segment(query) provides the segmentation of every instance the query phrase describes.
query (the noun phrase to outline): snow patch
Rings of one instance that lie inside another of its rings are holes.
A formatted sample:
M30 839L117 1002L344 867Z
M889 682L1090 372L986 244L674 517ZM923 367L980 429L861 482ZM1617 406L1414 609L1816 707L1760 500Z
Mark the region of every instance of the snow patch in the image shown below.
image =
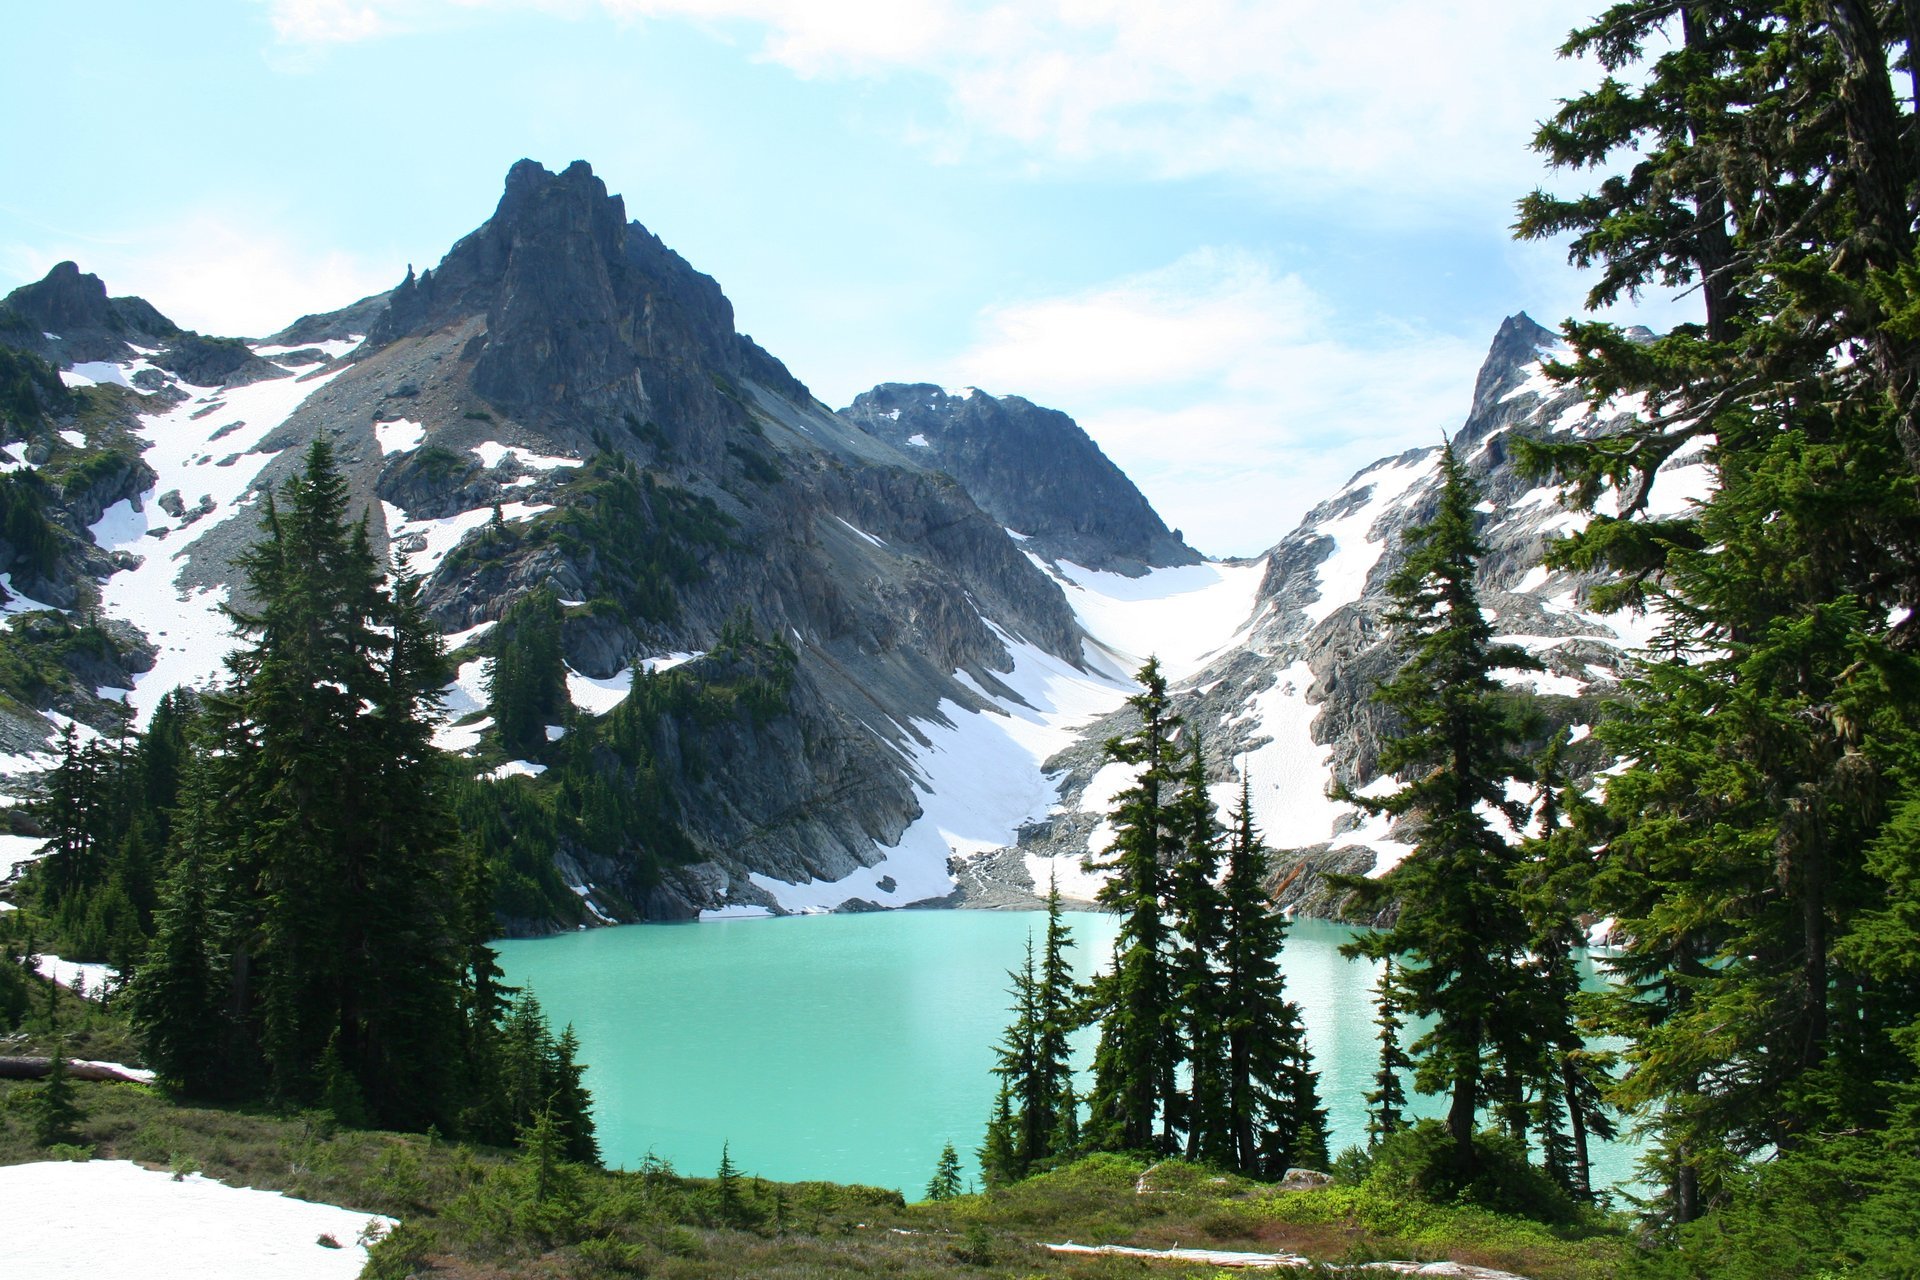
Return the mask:
M540 455L521 447L504 445L498 442L489 441L472 447L470 451L479 457L484 467L491 469L498 465L503 458L512 456L521 467L531 470L546 471L562 468L575 468L584 465L584 460L564 456Z
M8 834L0 834L0 882L4 882L20 867L41 857L46 850L48 841L43 837Z
M41 976L75 991L96 995L119 979L118 970L106 964L70 961L53 954L41 954L36 958L35 969Z
M1432 458L1424 455L1416 459L1370 470L1351 481L1342 494L1371 491L1350 514L1322 523L1314 532L1333 541L1335 550L1314 568L1319 589L1318 598L1302 610L1312 624L1318 625L1340 607L1359 599L1375 566L1386 549L1384 540L1374 540L1373 530L1380 518L1394 508L1413 485L1432 472Z
M139 559L137 567L117 571L102 584L102 613L147 627L158 648L154 669L135 676L135 688L128 701L142 725L163 695L178 686L203 687L217 678L234 640L220 607L226 600L225 588L181 589L176 582L180 561L204 531L242 514L261 470L279 451L256 451L263 440L315 392L337 376L338 370L305 381L283 378L223 389L184 387L189 396L161 412L142 416L138 430L144 459L157 475L156 485L137 501L115 503L90 530L96 544L108 552L125 552ZM188 501L182 517L171 517L152 500L155 494L177 489Z
M767 907L754 904L729 904L718 908L700 910L698 917L700 922L709 922L727 920L753 920L773 918L773 912Z
M988 709L975 711L943 699L933 718L915 721L905 748L923 811L893 847L881 850L881 861L838 880L787 884L756 873L750 880L771 894L785 911L828 911L856 898L890 907L946 896L954 888L947 861L1013 845L1021 825L1044 818L1058 803L1058 777L1044 774L1042 762L1075 739L1077 729L1116 707L1132 690L1130 683L1086 672L1012 636L988 620L1012 658L1012 670L993 676L1015 696L992 698ZM1061 890L1079 897L1076 859L1062 859ZM1030 871L1044 887L1051 869L1030 858Z
M105 384L132 387L125 369L120 364L98 361L78 362L60 373L61 380L67 387L76 388Z
M395 420L375 423L373 428L376 439L383 456L408 452L418 448L425 438L424 424L403 418Z
M883 548L887 545L883 540L857 527L843 518L835 516L836 521L873 546Z
M182 1178L125 1161L57 1161L0 1167L0 1202L8 1208L5 1248L10 1273L60 1280L138 1275L145 1280L250 1280L267 1275L279 1280L353 1280L367 1262L363 1233L382 1233L397 1224L395 1219L341 1207L295 1199L276 1192L228 1186L195 1173ZM336 1241L337 1249L317 1243L323 1235Z
M604 715L619 705L630 694L634 668L627 667L607 678L595 678L580 674L568 667L565 678L569 699L574 707L591 715Z
M926 436L921 433L915 433L906 440L907 445L923 448L931 448L930 444ZM893 417L898 418L898 410L893 410Z
M519 776L536 777L546 772L548 766L525 760L515 759L506 762L481 776L488 781L501 781L508 777Z
M1105 655L1108 674L1129 680L1150 655L1156 657L1170 682L1195 673L1236 635L1249 618L1266 566L1265 559L1244 563L1212 563L1155 569L1137 578L1091 569L1064 561L1052 566L1028 551L1029 560L1061 582L1070 607Z

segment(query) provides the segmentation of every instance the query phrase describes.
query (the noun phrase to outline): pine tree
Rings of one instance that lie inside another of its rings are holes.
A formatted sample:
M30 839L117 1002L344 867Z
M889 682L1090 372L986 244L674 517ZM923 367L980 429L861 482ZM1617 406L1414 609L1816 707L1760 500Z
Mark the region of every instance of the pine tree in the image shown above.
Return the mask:
M1414 1065L1401 1048L1400 1033L1404 1027L1399 1011L1394 962L1390 958L1385 961L1375 987L1376 1023L1380 1048L1374 1088L1366 1094L1368 1143L1373 1146L1406 1127L1405 1109L1407 1098L1401 1077Z
M560 632L560 611L556 596L543 588L517 599L504 614L494 636L495 655L488 678L491 708L502 748L510 755L527 757L546 745L546 725L559 722L568 708Z
M1633 708L1598 732L1632 766L1606 784L1607 831L1590 892L1625 942L1604 1022L1630 1042L1615 1100L1653 1118L1652 1169L1664 1189L1656 1215L1685 1224L1738 1183L1739 1162L1831 1132L1874 1127L1915 1063L1895 1048L1897 1030L1917 1017L1913 967L1896 980L1876 913L1910 876L1872 856L1912 789L1916 622L1908 612L1920 580L1914 484L1920 473L1920 295L1913 289L1920 165L1909 139L1917 39L1911 8L1839 0L1809 6L1619 5L1569 38L1569 51L1596 53L1609 77L1543 125L1536 146L1562 168L1632 166L1578 199L1533 194L1521 206L1522 235L1571 234L1575 261L1600 267L1594 303L1653 284L1698 283L1706 318L1647 343L1599 321L1568 324L1574 355L1555 371L1596 401L1639 394L1647 411L1617 435L1533 445L1522 456L1563 478L1574 506L1599 513L1554 553L1556 562L1618 575L1595 601L1657 609L1663 631L1632 684ZM1718 482L1705 501L1649 519L1664 460L1700 448Z
M27 1107L36 1144L43 1147L72 1142L76 1137L76 1127L84 1117L75 1097L67 1059L67 1046L64 1037L56 1036L49 1047L50 1063L48 1073L28 1099Z
M925 1198L930 1201L939 1201L951 1199L959 1195L962 1189L959 1160L950 1140L944 1145L934 1172L926 1188Z
M1229 820L1226 870L1220 885L1219 991L1216 1016L1226 1045L1226 1110L1231 1137L1226 1164L1254 1176L1279 1177L1290 1167L1325 1167L1327 1122L1298 1005L1287 997L1282 962L1289 920L1268 894L1268 851L1253 821L1250 781L1243 774L1239 794Z
M1120 794L1111 820L1116 834L1103 862L1090 861L1089 868L1113 873L1097 895L1100 904L1121 916L1111 968L1092 982L1087 1009L1100 1026L1084 1140L1097 1150L1171 1151L1178 1048L1168 930L1164 916L1167 887L1166 864L1182 843L1170 809L1185 755L1174 738L1181 722L1172 709L1165 680L1156 660L1150 659L1136 677L1143 690L1128 701L1141 720L1136 732L1111 738L1105 746L1108 760L1137 768L1135 783Z
M1376 691L1376 698L1397 714L1401 726L1383 745L1381 764L1404 780L1398 790L1381 797L1363 797L1342 788L1340 798L1373 812L1414 819L1415 851L1381 879L1344 882L1367 902L1397 904L1398 914L1391 926L1346 945L1346 954L1401 960L1399 980L1406 1011L1436 1022L1411 1048L1418 1089L1451 1094L1446 1119L1458 1175L1470 1176L1476 1167L1475 1122L1488 1097L1488 1060L1506 1058L1532 1025L1526 949L1529 933L1512 891L1518 851L1485 817L1491 811L1518 829L1526 813L1507 798L1507 783L1528 780L1532 771L1519 753L1514 697L1495 680L1495 671L1538 669L1538 662L1515 646L1495 644L1475 591L1474 573L1483 550L1473 527L1478 493L1449 445L1441 453L1442 493L1434 519L1406 532L1406 561L1387 584L1395 605L1388 617L1405 658L1399 673Z
M262 540L237 559L244 586L230 612L243 644L228 660L230 683L205 697L198 739L183 769L156 757L151 786L183 785L168 855L177 866L156 909L161 936L136 981L136 1016L162 1070L194 1092L268 1095L286 1103L363 1100L369 1120L392 1126L455 1130L468 1117L491 1125L528 1123L545 1097L509 1108L484 1102L502 1088L487 1054L464 1054L488 1039L483 1021L498 1014L497 972L483 943L492 923L470 901L474 856L454 830L443 757L430 742L440 693L450 674L439 638L425 617L418 581L401 572L385 583L370 551L365 524L347 523L346 490L324 441L315 442L299 472L263 502ZM191 1046L204 1035L203 1062L194 1062Z
M1174 933L1180 944L1172 959L1172 978L1177 1009L1176 1019L1188 1085L1178 1101L1179 1124L1186 1130L1186 1159L1230 1168L1235 1159L1229 1092L1230 1070L1226 1035L1225 976L1220 966L1225 947L1226 901L1218 880L1222 852L1218 819L1208 789L1204 753L1197 739L1188 754L1180 786L1169 812L1170 823L1180 839L1169 878L1169 899Z

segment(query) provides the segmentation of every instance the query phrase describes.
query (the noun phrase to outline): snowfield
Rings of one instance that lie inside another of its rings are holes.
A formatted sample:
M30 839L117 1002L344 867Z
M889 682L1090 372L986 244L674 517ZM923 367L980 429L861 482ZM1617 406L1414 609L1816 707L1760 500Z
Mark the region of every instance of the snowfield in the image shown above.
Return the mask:
M48 1162L0 1167L0 1249L8 1275L45 1280L98 1280L129 1276L158 1280L354 1280L366 1263L365 1233L390 1231L396 1219L295 1199L274 1192L232 1187L194 1174L181 1178L124 1161ZM339 1247L319 1243L324 1236Z

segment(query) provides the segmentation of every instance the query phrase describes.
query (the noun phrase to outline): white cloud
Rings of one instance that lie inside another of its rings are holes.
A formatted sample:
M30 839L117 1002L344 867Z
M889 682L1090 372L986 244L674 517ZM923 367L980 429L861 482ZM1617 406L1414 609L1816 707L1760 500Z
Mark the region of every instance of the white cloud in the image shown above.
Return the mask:
M320 252L280 232L237 221L229 215L202 212L153 228L109 236L70 236L33 243L15 242L0 249L0 269L17 284L40 278L55 262L71 258L85 271L100 276L111 294L142 296L180 325L212 334L262 336L307 313L332 310L398 283L392 264L375 264L339 251Z
M1071 413L1195 546L1215 554L1253 554L1279 540L1307 510L1361 467L1386 454L1433 442L1462 422L1489 334L1465 338L1352 320L1298 278L1245 251L1204 249L1162 268L1075 293L996 306L983 313L976 343L941 372L947 385L977 385L990 392L1018 394Z
M1590 0L1452 0L1372 0L1350 7L1282 0L266 0L282 41L311 44L374 38L457 11L534 10L572 16L598 9L619 19L683 19L757 42L758 54L803 76L928 77L943 89L948 117L942 126L903 121L900 128L942 156L995 155L1011 147L1032 164L1114 164L1158 178L1222 174L1257 178L1282 195L1313 199L1371 196L1370 217L1402 217L1410 206L1468 204L1478 215L1539 178L1539 168L1526 149L1532 122L1590 78L1589 71L1551 56L1570 28L1589 16Z

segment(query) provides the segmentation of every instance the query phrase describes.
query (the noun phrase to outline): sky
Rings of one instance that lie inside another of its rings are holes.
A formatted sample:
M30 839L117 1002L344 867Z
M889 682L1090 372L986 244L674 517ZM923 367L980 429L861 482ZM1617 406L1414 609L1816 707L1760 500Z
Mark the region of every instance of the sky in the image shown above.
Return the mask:
M201 332L256 336L393 285L488 217L510 164L528 156L555 170L585 158L641 223L722 285L746 331L835 408L879 381L925 381L1024 397L1071 413L1194 546L1212 555L1257 555L1361 466L1457 428L1487 346L1502 317L1523 310L1550 327L1580 310L1589 279L1566 265L1563 247L1512 241L1513 201L1535 185L1581 190L1594 176L1547 174L1527 146L1536 123L1600 74L1555 50L1601 0L1358 0L1342 8L1305 0L174 0L95 0L86 7L22 0L0 53L0 293L67 259ZM1659 328L1690 315L1689 301L1648 297L1630 318Z

